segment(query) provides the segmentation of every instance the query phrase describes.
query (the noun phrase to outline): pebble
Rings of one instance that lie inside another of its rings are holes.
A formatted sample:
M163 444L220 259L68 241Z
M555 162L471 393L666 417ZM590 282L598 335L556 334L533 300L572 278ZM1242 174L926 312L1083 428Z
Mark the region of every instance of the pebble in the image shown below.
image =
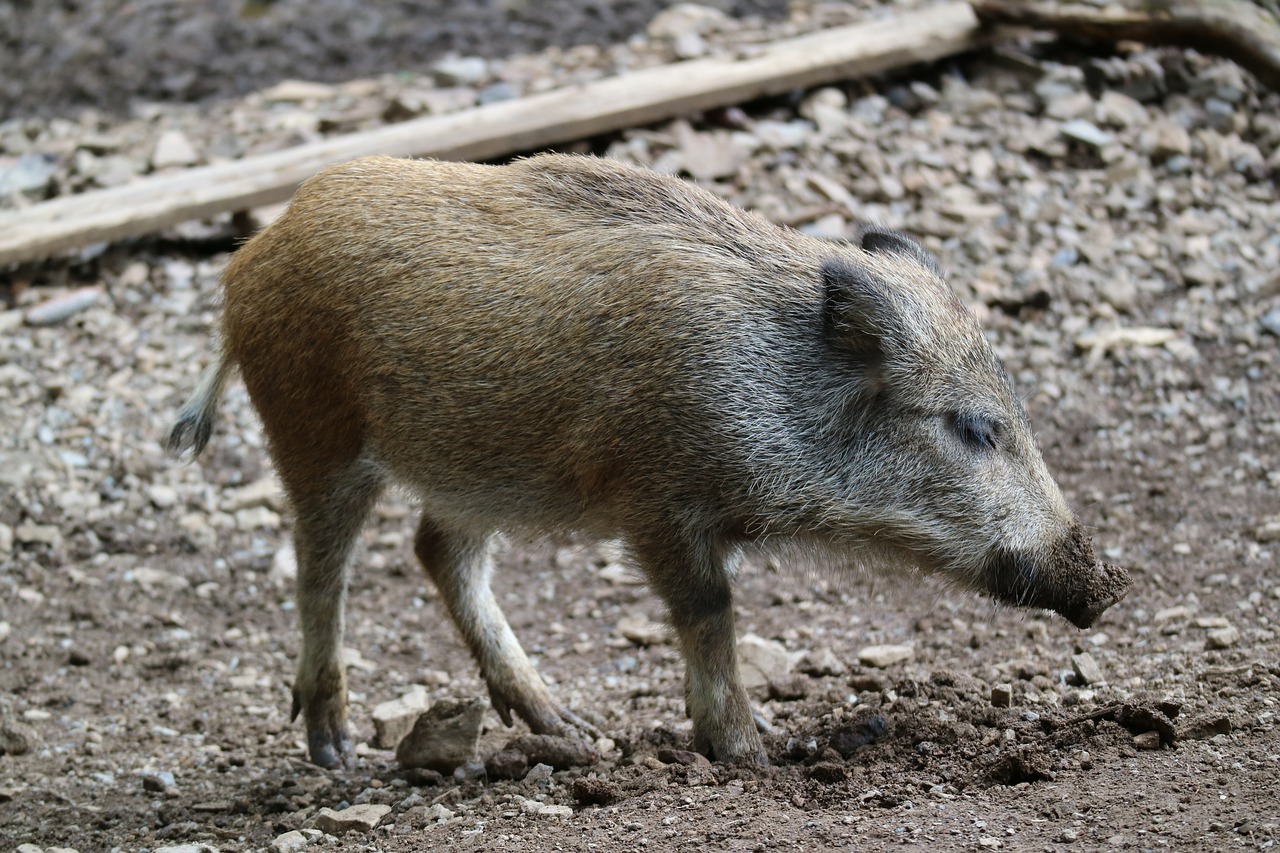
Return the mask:
M170 129L162 132L157 141L151 156L151 165L153 169L158 170L175 167L183 167L192 165L198 162L200 158L189 138L182 131Z
M860 650L857 654L858 659L864 664L875 668L886 668L902 662L911 660L914 656L914 649L913 645L895 644L886 644L866 647Z
M153 853L219 853L218 848L209 844L198 842L175 845L158 847L153 849Z
M1077 683L1083 685L1100 684L1105 681L1105 676L1091 653L1085 652L1071 656L1071 662Z
M847 667L834 653L830 648L823 647L805 653L798 663L797 668L800 672L813 677L826 677L843 675L847 671Z
M6 166L5 162L6 158L0 158L0 198L16 193L36 193L45 190L56 171L57 158L53 155L35 153L21 155Z
M1102 130L1090 121L1077 118L1064 123L1061 128L1062 134L1070 139L1078 141L1095 148L1101 148L1112 143L1113 139L1112 135Z
M430 700L425 687L416 684L409 692L396 699L381 703L374 708L371 714L374 726L375 733L371 746L382 749L393 749L413 728L419 716L430 708Z
M310 839L299 830L291 830L276 837L271 844L271 850L275 853L292 853L305 847L310 843Z
M482 699L467 700L443 699L418 717L412 729L399 743L396 749L396 757L401 766L407 768L425 768L448 774L459 767L475 760L481 724L485 713L489 706L487 701Z
M360 804L337 811L327 808L321 808L315 819L315 828L330 835L339 835L349 832L371 832L392 810L391 806L383 804Z
M641 647L664 645L670 642L668 627L662 623L652 621L645 614L629 614L618 620L617 627L618 633L627 640Z
M1212 650L1221 650L1230 648L1238 644L1241 638L1239 631L1235 627L1228 626L1209 630L1206 634L1206 648Z
M472 86L486 79L489 75L489 66L488 61L481 57L475 56L446 58L432 66L432 71L439 85L446 86Z
M1264 331L1276 337L1280 337L1280 306L1276 306L1265 313L1259 321L1261 326ZM1276 523L1276 538L1280 539L1280 522Z
M776 641L766 639L752 633L747 633L738 640L737 653L742 679L747 689L764 688L772 681L787 675L790 670L790 657L785 647Z
M97 304L102 300L103 291L97 286L78 289L46 301L28 310L25 315L25 322L31 326L50 326L59 324Z
M993 707L1002 708L1007 708L1011 706L1012 700L1012 690L1011 685L1005 684L998 684L991 689L990 700Z

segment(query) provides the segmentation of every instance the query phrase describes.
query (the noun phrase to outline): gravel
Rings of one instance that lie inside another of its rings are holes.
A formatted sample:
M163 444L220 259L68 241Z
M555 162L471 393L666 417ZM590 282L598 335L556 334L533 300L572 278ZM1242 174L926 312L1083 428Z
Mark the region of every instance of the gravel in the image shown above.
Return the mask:
M628 849L820 847L1035 850L1058 844L1215 850L1274 843L1280 584L1275 571L1280 513L1279 311L1280 101L1228 62L1181 51L1128 48L1102 59L1031 41L946 64L651 126L572 146L683 174L775 220L840 239L865 219L909 230L937 254L1021 387L1049 463L1108 559L1134 572L1133 593L1084 633L1047 614L1015 612L917 578L808 573L748 562L739 577L737 626L760 671L753 699L773 730L765 738L772 768L749 771L688 760L679 657L614 544L511 542L499 553L498 598L558 698L604 730L589 764L540 771L491 713L479 722L477 756L454 775L399 768L390 749L372 746L374 708L411 692L435 702L483 697L484 687L411 554L412 508L397 494L378 510L350 596L347 645L356 759L332 773L310 766L287 699L297 650L288 511L267 465L260 426L239 383L229 388L210 449L197 466L171 463L159 445L167 423L209 357L230 221L184 226L153 242L95 249L67 262L5 272L0 330L0 710L0 832L13 847L97 849L421 849L425 846ZM662 33L625 43L515 56L475 51L452 68L325 82L191 105L157 105L115 117L90 109L0 123L0 181L8 207L129 179L152 168L164 134L180 133L199 163L378 124L424 109L462 109L499 85L517 95L677 57L677 36ZM861 14L858 8L798 4L787 22L699 16L689 27L709 55ZM365 806L380 822L338 838L317 825L321 814ZM43 326L28 313L88 289L100 296ZM13 176L34 158L53 167L41 183ZM526 758L493 763L513 778L490 778L483 762L506 751ZM863 656L872 647L910 650L883 660Z

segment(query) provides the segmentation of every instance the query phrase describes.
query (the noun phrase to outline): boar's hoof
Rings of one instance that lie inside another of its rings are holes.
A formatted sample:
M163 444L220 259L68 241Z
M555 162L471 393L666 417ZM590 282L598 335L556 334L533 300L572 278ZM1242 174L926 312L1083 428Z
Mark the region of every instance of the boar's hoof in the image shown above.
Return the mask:
M323 768L331 769L345 764L352 751L351 741L346 731L333 732L322 730L308 731L308 749L311 762Z

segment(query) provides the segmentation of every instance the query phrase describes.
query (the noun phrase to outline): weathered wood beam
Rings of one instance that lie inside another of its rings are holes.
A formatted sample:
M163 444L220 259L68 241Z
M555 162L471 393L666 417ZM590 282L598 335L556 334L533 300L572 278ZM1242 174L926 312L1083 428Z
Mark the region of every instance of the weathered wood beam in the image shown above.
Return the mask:
M1055 31L1060 34L1103 41L1131 40L1156 45L1188 47L1230 59L1251 72L1263 85L1280 90L1280 25L1272 14L1249 0L1114 0L1103 6L1059 0L975 0L972 4L980 19L993 24L1010 24Z
M995 36L981 27L968 2L954 2L907 14L776 42L740 58L718 57L672 64L446 115L431 116L222 164L149 177L128 185L49 200L20 211L0 213L0 265L43 258L90 244L146 234L177 223L287 200L299 183L328 165L371 154L482 160L663 120L667 118L936 59L984 46Z

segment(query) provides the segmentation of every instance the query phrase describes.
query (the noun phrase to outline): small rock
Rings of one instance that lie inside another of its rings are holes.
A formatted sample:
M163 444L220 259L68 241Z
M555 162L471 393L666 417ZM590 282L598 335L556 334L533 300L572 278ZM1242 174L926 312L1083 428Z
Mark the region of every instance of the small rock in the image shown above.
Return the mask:
M1113 141L1112 135L1100 129L1090 121L1076 118L1064 123L1061 128L1061 133L1068 138L1085 144L1094 148L1101 148L1109 144Z
M785 647L779 643L748 633L738 640L737 651L743 683L749 689L766 687L770 681L780 678L788 674L790 667L790 659Z
M802 657L797 665L797 669L801 672L812 677L842 676L846 671L845 664L828 648L823 648L809 651Z
M412 729L418 717L430 708L430 701L425 687L416 684L409 692L398 698L377 705L372 712L375 733L371 746L382 749L393 749Z
M1088 114L1093 108L1093 98L1086 92L1069 91L1054 96L1045 104L1045 114L1052 118L1062 120L1072 120Z
M1145 123L1147 119L1146 108L1135 99L1123 93L1112 90L1106 90L1101 95L1098 101L1095 115L1098 121L1113 127L1134 127Z
M299 831L293 830L282 834L276 837L271 844L271 849L277 853L292 853L303 848L311 841Z
M278 588L289 588L293 586L297 575L297 566L296 553L292 544L288 543L277 550L274 554L271 567L268 573L268 580Z
M475 759L481 723L489 702L481 699L467 701L447 699L436 703L431 709L419 716L409 734L402 739L396 748L396 757L402 767L431 769L447 774Z
M430 806L426 811L426 817L433 821L443 821L451 819L455 816L455 812L441 804L437 803Z
M521 811L532 816L549 817L567 817L572 815L572 808L566 805L545 803L517 796Z
M1191 140L1189 134L1183 127L1168 119L1161 119L1149 126L1140 136L1139 143L1142 150L1154 158L1161 159L1176 156L1188 156L1191 151Z
M176 788L176 779L173 773L168 771L157 771L143 774L141 780L143 789L150 792L161 793L172 790Z
M14 532L11 526L0 524L0 556L7 555L13 550L14 538Z
M475 56L445 58L432 66L432 73L438 83L443 86L472 86L482 81L489 75L489 64L484 58Z
M25 322L31 326L48 326L60 324L75 315L97 304L102 299L103 291L97 286L76 289L41 303L28 310L25 315Z
M809 693L811 681L807 676L796 674L790 674L771 680L768 684L768 695L770 699L782 701L793 701L805 698Z
M325 100L333 97L335 93L334 87L318 82L288 79L281 82L263 91L261 95L266 101L298 103Z
M547 764L541 763L537 763L524 774L523 780L527 785L544 787L551 781L554 772L554 768Z
M702 36L695 31L690 30L681 33L672 40L672 51L677 58L687 60L703 56L707 51L707 45Z
M1254 537L1256 541L1263 544L1280 541L1280 517L1276 517L1266 521L1254 530ZM1277 315L1277 322L1280 322L1280 307L1274 310ZM2 540L0 536L0 553L3 553ZM1280 330L1275 333L1280 337Z
M1135 736L1133 739L1134 747L1141 750L1153 750L1158 749L1161 743L1161 736L1159 732L1155 731L1148 731Z
M177 490L170 486L159 484L148 487L147 492L148 498L155 507L162 509L170 508L177 504L179 496Z
M806 777L818 783L829 785L844 781L847 775L847 770L843 764L836 762L818 762L806 771Z
M1058 842L1069 843L1075 842L1079 837L1079 833L1074 829L1069 827L1062 830L1057 837Z
M617 624L617 631L626 639L639 646L645 647L669 643L669 634L666 625L652 621L644 614L631 614L622 617Z
M1280 305L1266 312L1259 321L1264 331L1276 337L1280 337ZM1271 539L1259 539L1259 541L1275 541L1280 540L1280 518L1270 524L1269 528Z
M40 153L31 153L18 156L15 161L8 158L0 158L0 197L5 197L15 193L37 193L46 189L56 170L57 159L55 155Z
M877 668L886 668L895 664L911 660L914 655L913 645L901 645L887 644L883 645L865 647L858 652L858 658L865 665Z
M1011 707L1012 699L1012 692L1011 685L1007 684L1000 684L992 687L990 700L993 707L1002 708L1006 708Z
M1232 626L1228 626L1209 630L1206 634L1206 648L1212 650L1219 650L1231 648L1239 642L1241 637L1239 631Z
M0 726L0 755L11 755L15 756L29 754L39 744L39 736L33 728L23 723L13 722L7 722Z
M1099 665L1090 653L1085 652L1071 656L1071 663L1077 682L1082 685L1098 684L1104 682L1105 678Z
M992 836L983 836L979 838L978 844L982 849L999 849L1003 846L1003 842Z
M266 507L278 512L284 509L284 498L282 489L278 481L273 477L265 477L229 492L222 499L220 507L223 511L232 513L242 510L258 507Z
M219 853L218 848L208 844L197 842L166 846L153 849L153 853Z
M725 13L712 7L691 3L679 3L665 9L654 16L645 31L653 39L676 39L682 34L690 32L703 35L720 27L727 21L728 17Z
M1154 614L1153 618L1156 623L1161 623L1176 620L1182 620L1190 618L1193 614L1193 610L1185 605L1178 605L1161 609Z
M199 156L187 136L179 130L173 129L162 132L151 155L151 164L153 169L158 170L173 167L182 167L195 164L199 160Z
M315 819L315 828L332 835L338 835L348 832L370 832L392 811L391 806L383 804L363 804L349 807L340 811L325 808L321 808Z

